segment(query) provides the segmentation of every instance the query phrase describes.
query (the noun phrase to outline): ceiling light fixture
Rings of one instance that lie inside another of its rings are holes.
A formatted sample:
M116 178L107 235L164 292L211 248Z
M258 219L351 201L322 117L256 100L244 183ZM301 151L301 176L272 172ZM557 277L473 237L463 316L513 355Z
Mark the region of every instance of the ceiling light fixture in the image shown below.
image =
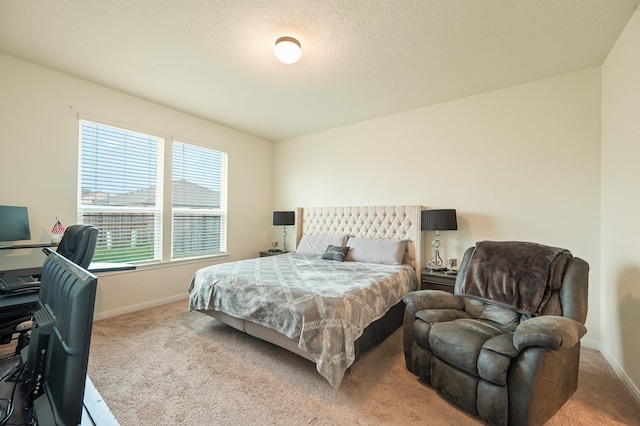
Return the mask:
M281 37L276 40L274 52L277 59L286 64L292 64L296 62L300 59L302 54L300 42L294 38L290 37Z

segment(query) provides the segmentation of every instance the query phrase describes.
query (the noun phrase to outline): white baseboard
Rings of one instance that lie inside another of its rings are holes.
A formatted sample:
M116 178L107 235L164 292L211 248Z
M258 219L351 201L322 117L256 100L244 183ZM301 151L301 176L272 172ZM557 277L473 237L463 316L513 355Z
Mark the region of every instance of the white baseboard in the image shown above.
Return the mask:
M94 316L94 321L137 311L174 302L188 299L188 294L181 295L183 294L165 298L159 299L135 305L128 306L123 308L97 313Z
M624 371L612 356L607 351L599 350L612 368L616 374L623 382L638 402L640 403L640 390L635 385L629 378Z
M581 346L591 349L597 350L600 351L600 345L597 341L585 338L583 338L580 342Z
M582 339L581 345L587 348L598 350L603 356L607 362L611 367L614 371L617 376L619 377L635 399L640 403L640 390L635 385L629 378L624 371L612 356L606 350L602 350L601 345L596 341L588 339Z

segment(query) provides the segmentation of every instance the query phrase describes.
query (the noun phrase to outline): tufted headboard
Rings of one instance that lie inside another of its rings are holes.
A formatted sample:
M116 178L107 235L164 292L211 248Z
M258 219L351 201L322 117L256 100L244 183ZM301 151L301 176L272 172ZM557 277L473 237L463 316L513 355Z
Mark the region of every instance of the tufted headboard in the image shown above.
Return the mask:
M423 265L420 221L422 206L362 206L360 207L303 207L297 209L296 230L296 244L298 244L303 234L314 235L339 234L358 237L408 240L405 262L415 268L418 277Z

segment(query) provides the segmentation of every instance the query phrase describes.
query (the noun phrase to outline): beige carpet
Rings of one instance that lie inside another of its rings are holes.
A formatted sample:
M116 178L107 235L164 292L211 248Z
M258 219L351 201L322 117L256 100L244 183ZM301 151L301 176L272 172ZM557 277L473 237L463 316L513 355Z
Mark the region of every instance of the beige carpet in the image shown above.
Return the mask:
M402 351L402 337L400 329L379 346L368 352L354 365L339 390L334 390L317 373L313 364L284 350L236 331L201 313L187 311L186 302L178 302L142 311L98 321L94 324L89 375L121 425L412 425L473 425L482 423L444 400L426 384L405 369ZM548 425L640 425L640 405L625 388L598 351L583 349L578 390L571 400L549 421Z

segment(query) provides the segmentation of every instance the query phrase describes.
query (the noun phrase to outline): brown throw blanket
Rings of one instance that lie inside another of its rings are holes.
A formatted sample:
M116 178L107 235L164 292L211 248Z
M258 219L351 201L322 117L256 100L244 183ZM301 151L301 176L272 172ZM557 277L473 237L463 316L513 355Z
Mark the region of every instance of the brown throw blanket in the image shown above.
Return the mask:
M551 294L551 280L556 266L564 266L571 253L564 249L526 242L498 242L484 241L478 243L469 261L461 289L463 295L511 308L518 312L535 316L544 308Z

